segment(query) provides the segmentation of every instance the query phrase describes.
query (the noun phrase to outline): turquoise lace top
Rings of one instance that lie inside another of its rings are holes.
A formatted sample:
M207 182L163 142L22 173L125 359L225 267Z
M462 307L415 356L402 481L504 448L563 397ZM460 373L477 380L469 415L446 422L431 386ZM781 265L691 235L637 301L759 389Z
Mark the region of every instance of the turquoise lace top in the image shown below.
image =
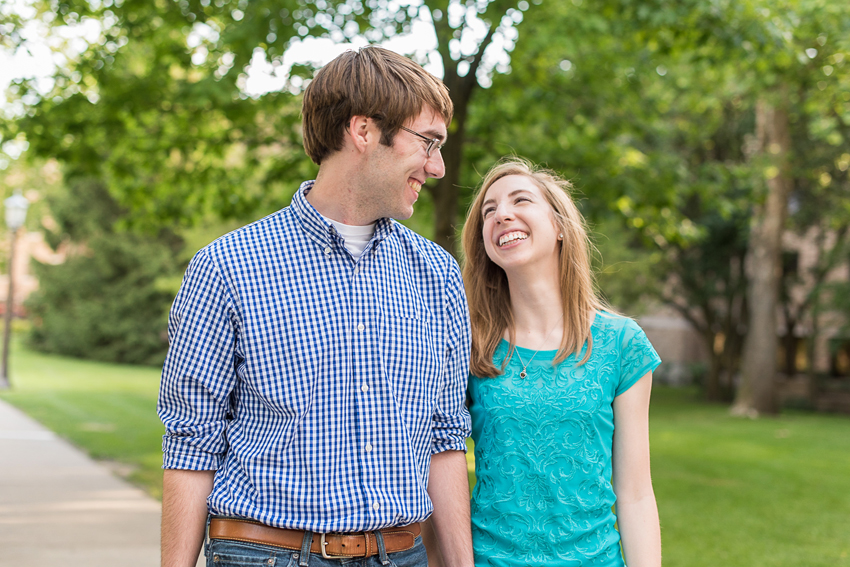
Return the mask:
M593 347L590 359L581 367L576 364L583 356L572 355L554 368L551 363L558 351L539 351L522 379L520 359L514 353L501 375L493 378L470 377L469 385L477 481L472 494L472 531L476 567L491 566L623 566L614 511L615 496L612 485L613 399L659 365L660 359L640 327L631 319L598 312L592 325ZM510 349L504 339L493 355L498 368ZM535 351L519 348L521 358L528 363Z

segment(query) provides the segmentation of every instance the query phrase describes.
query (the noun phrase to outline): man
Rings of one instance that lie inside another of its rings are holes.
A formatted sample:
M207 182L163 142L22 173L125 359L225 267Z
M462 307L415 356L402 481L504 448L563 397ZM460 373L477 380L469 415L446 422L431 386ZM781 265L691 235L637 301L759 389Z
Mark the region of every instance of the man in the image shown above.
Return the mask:
M457 264L445 251L390 219L409 219L424 181L445 174L441 151L453 110L446 86L408 59L376 46L342 54L318 73L305 92L303 104L304 146L320 169L316 181L302 184L289 207L215 241L193 257L171 311L169 323L170 348L163 372L158 411L165 425L162 540L163 567L194 565L208 529L207 565L427 565L418 527L430 514L441 554L449 566L472 565L465 445L470 417L464 406L469 349L468 311Z

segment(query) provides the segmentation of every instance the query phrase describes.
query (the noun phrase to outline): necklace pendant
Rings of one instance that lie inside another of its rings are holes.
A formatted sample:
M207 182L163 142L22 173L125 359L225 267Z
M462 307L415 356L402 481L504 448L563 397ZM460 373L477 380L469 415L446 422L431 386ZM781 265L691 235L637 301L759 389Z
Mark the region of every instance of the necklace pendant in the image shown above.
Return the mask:
M525 377L526 379L527 374L524 368L520 373L520 378L524 379Z

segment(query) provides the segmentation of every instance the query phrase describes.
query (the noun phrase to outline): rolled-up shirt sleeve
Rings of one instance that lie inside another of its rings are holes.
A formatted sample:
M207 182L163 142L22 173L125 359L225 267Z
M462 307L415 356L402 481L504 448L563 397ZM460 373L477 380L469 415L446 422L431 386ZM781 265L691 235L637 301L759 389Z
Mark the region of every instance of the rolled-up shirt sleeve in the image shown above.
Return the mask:
M221 274L205 248L197 253L190 263L169 315L168 332L170 345L162 373L157 410L165 428L163 439L163 469L216 470L221 464L226 450L225 429L230 413L230 396L236 382L235 363L237 318L233 306L233 302Z
M447 339L444 357L442 389L436 404L432 420L432 454L436 454L449 450L466 451L466 441L471 429L471 419L465 404L471 343L469 316L467 302L459 269L455 262L451 261L446 287L446 325Z

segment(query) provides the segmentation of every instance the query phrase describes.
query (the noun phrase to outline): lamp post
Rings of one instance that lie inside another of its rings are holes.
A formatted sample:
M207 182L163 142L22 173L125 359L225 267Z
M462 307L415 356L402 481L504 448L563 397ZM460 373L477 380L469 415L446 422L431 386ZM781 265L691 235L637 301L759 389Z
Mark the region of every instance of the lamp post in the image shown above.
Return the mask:
M27 199L21 195L17 190L14 195L4 200L6 225L11 232L10 243L8 278L9 278L4 319L4 328L2 362L2 369L0 369L0 390L10 389L8 369L8 356L13 306L13 270L17 233L24 224L29 203Z

